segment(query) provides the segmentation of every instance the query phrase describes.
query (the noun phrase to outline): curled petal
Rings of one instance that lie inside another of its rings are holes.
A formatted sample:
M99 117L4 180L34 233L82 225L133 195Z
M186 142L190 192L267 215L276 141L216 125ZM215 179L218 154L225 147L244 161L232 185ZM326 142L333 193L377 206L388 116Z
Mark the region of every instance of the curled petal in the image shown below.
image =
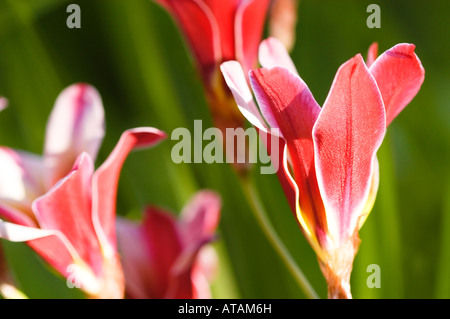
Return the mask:
M75 84L65 89L58 97L48 122L47 127L44 152L45 159L49 172L46 178L47 188L52 186L69 172L79 154L86 152L95 160L100 146L104 136L104 111L102 102L99 94L95 88L86 84Z
M381 93L386 111L386 125L389 125L393 120L414 97L418 92L424 80L425 72L420 60L414 52L415 45L411 44L398 44L388 50L378 57L370 67L370 71L374 77Z
M259 61L262 67L267 68L272 68L278 66L284 67L290 71L294 74L298 74L297 70L291 58L284 45L276 38L271 37L262 41L259 47Z
M123 133L118 143L107 159L94 173L92 183L93 187L92 194L92 213L93 223L95 228L103 250L105 255L113 255L116 249L115 226L115 213L117 188L121 169L124 162L129 153L134 149L145 148L155 145L167 136L165 133L155 128L144 127L127 130Z
M335 244L346 240L355 233L359 217L363 211L368 198L371 185L375 155L381 143L385 133L385 117L384 108L380 93L374 79L369 72L361 56L357 55L342 65L337 72L330 91L315 125L313 131L317 177L322 197L326 210L328 227Z

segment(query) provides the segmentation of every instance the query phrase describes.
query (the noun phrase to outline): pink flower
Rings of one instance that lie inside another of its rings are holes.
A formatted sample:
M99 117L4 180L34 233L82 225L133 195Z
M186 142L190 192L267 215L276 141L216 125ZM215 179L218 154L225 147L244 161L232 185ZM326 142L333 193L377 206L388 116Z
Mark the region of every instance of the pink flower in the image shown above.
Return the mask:
M320 265L328 284L329 298L351 297L349 281L354 257L359 247L358 231L366 219L374 203L378 185L378 165L376 153L384 137L387 126L412 99L419 90L424 79L424 69L414 51L415 46L411 44L399 44L388 50L376 59L376 46L371 47L370 54L372 62L369 69L359 54L343 64L338 70L327 98L322 108L317 103L307 86L299 76L288 54L281 43L271 37L260 45L259 58L263 68L249 71L251 85L261 111L256 107L239 63L235 61L227 62L222 65L222 71L241 111L251 123L259 129L263 139L277 138L282 146L281 151L271 150L272 161L279 160L282 168L277 173L291 207L303 232L318 256Z
M78 84L65 89L58 98L48 123L43 157L3 147L0 152L0 237L12 241L25 242L54 268L76 286L82 289L92 297L105 298L119 298L123 296L123 274L116 250L115 223L115 205L117 186L122 165L130 151L135 148L152 146L165 137L165 133L153 128L137 128L125 131L107 160L94 172L94 161L104 134L104 118L102 102L98 93L93 87L83 84Z
M151 206L146 209L143 223L139 224L121 218L117 222L118 241L125 275L127 296L133 298L211 298L208 280L213 274L216 266L216 255L210 246L204 246L212 240L219 221L220 209L220 199L215 193L208 191L201 191L195 195L182 211L180 219L177 221L173 215L163 209Z
M265 17L269 2L268 0L230 0L226 1L216 0L155 0L169 11L178 24L186 39L199 67L204 82L213 85L220 77L219 67L222 62L229 60L240 60L246 70L255 66L257 58L257 52L263 29Z

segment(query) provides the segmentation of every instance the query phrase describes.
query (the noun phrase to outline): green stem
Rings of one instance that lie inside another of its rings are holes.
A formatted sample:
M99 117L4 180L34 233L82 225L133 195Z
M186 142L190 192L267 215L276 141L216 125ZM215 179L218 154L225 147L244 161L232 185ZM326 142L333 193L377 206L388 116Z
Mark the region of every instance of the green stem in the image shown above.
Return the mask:
M250 178L242 176L239 177L244 191L245 196L251 207L251 209L259 225L267 238L294 278L307 297L311 299L318 299L319 297L305 276L300 268L295 262L293 258L288 251L272 226L267 216L255 187Z

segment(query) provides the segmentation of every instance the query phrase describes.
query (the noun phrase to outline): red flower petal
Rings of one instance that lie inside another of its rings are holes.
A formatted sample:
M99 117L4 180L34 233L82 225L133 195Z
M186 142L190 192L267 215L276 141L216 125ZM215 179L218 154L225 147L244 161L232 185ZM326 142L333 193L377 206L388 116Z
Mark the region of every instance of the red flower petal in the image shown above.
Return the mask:
M382 96L386 111L386 125L389 125L393 120L414 97L418 92L424 80L425 72L420 60L414 52L415 46L412 44L397 44L377 58L370 68L370 71L374 77L377 83Z
M166 297L170 279L172 267L182 250L182 244L177 224L173 216L169 213L161 209L154 207L148 207L145 212L144 220L142 224L136 224L127 220L119 219L117 229L123 266L125 274L127 295L132 298L142 299L145 298L155 298L160 299Z
M288 52L285 47L278 39L272 37L262 41L259 47L259 61L262 67L266 68L270 68L278 66L282 66L286 68L294 74L298 74L297 70Z
M35 227L37 226L35 222L26 214L25 213L10 206L2 204L0 204L0 219L3 219L9 222L19 225L31 227Z
M222 59L221 36L221 29L216 18L213 10L202 0L156 0L162 5L172 14L186 37L195 56L203 77L204 81L210 81L210 77L217 64ZM230 1L217 1L217 3L227 4Z

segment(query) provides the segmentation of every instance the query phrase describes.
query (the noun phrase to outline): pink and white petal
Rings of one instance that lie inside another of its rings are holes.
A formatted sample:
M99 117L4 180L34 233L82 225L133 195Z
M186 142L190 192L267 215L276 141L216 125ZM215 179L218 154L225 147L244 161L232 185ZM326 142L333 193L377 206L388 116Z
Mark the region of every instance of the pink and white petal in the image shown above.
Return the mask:
M414 52L415 45L403 43L396 45L379 56L371 66L370 71L374 77L377 83L382 96L386 111L386 125L389 125L394 119L414 97L418 92L424 80L425 72L420 60Z
M76 253L62 234L57 231L49 230L43 230L38 228L19 225L0 220L0 237L9 241L16 242L28 242L32 248L36 250L38 254L45 259L53 267L62 274L65 274L68 265L75 263L76 257Z
M207 244L201 248L196 259L195 263L195 267L197 267L204 276L208 282L213 281L217 274L219 270L219 259L218 255L216 251L212 245Z
M203 80L207 82L211 81L211 76L218 64L222 59L222 36L221 31L213 11L203 0L156 0L171 13L185 36L201 70ZM220 3L226 3L229 1L221 1Z
M267 127L253 99L253 96L248 85L243 69L239 62L235 61L230 61L222 63L221 68L222 73L227 84L231 91L239 109L245 118L253 125L262 131L267 131Z
M29 227L6 222L0 220L0 238L15 242L26 242L33 249L51 266L66 278L72 275L76 275L76 280L80 283L82 289L89 293L95 294L99 288L99 284L96 278L90 271L79 257L76 251L64 235L60 232L56 230L45 230L33 227ZM76 269L72 268L76 265ZM72 272L76 270L76 274Z
M6 98L2 97L0 97L0 111L1 111L6 108L8 104L8 100Z
M115 222L116 199L117 189L121 169L129 153L134 149L147 148L155 145L165 138L166 134L158 129L147 127L129 129L123 133L117 145L103 164L97 169L93 175L92 184L92 217L94 226L102 247L103 252L107 255L114 256L116 249Z
M322 253L318 244L320 234L315 231L314 226L309 223L304 212L301 209L299 204L300 200L300 190L290 171L288 160L288 151L285 140L275 135L271 135L264 132L260 132L260 137L266 146L268 153L271 158L272 164L275 160L278 163L279 167L276 173L284 192L291 210L295 217L302 231L309 242L320 258ZM274 144L280 146L274 150L272 149L270 140L275 138L279 141Z
M171 278L168 291L165 297L167 298L190 299L209 299L212 297L207 275L204 270L203 265L201 265L200 256L205 247L200 250L197 250L192 256L191 262L182 268L178 268L178 271L174 271Z
M259 61L262 67L269 69L277 66L281 66L286 68L291 72L298 75L297 70L288 52L285 47L277 38L269 37L261 42L259 49Z
M240 2L235 14L234 31L234 36L236 45L235 52L235 57L231 58L232 60L236 59L242 63L243 67L246 72L255 67L257 63L258 48L263 32L264 24L270 1L266 0L245 0ZM224 61L231 60L223 58Z
M376 83L366 66L360 54L341 65L337 73L328 96L313 130L316 170L320 190L326 210L326 215L329 232L333 241L338 244L353 235L357 226L358 218L363 211L368 198L371 185L373 166L373 160L385 134L385 119L384 106Z
M42 159L35 155L22 151L18 151L5 147L0 147L0 202L6 200L29 206L32 200L41 194L43 191L42 179L43 167Z
M371 68L370 67L377 58L378 54L378 44L379 43L376 42L372 43L368 50L367 60L366 63L367 67Z
M95 160L102 141L104 136L104 111L101 97L95 88L86 84L74 84L63 90L57 99L54 107L48 121L45 140L44 155L48 171L46 178L47 188L51 187L60 179L70 172L77 158L82 152L86 152Z
M183 235L183 245L186 247L213 236L219 223L221 206L221 201L219 195L211 191L200 191L194 196L184 208L181 214L181 218L180 229Z
M71 172L54 187L48 192L34 201L33 206L33 210L41 228L51 230L58 230L65 236L77 252L80 257L92 270L99 277L101 277L103 269L103 257L98 238L92 222L91 200L92 192L92 188L91 180L94 168L90 155L86 153L82 153L79 157Z

